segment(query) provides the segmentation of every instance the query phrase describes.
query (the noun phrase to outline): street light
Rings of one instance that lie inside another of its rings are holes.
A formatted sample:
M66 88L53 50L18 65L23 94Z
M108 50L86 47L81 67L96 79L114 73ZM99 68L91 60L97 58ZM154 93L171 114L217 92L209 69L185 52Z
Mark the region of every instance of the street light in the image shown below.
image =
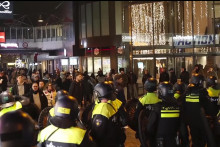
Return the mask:
M42 15L40 15L38 21L39 22L43 22L45 20L42 19Z

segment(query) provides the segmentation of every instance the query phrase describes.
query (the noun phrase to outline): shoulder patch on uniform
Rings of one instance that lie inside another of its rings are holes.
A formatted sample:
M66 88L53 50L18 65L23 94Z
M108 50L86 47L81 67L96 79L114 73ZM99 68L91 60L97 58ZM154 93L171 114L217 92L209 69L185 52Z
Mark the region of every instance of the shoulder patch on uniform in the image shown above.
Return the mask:
M95 125L99 127L100 126L102 125L102 120L100 119L96 119L95 121Z

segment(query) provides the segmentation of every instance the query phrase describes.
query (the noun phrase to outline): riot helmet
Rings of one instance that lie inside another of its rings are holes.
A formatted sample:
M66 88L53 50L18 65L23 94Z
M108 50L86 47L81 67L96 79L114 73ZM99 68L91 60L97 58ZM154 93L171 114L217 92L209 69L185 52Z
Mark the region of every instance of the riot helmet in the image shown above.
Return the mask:
M68 127L76 125L76 120L78 120L78 115L79 111L77 99L72 96L70 96L66 95L59 99L58 99L54 107L54 112L55 116L50 118L50 123L58 127L64 128L68 128Z
M206 85L207 83L207 87L216 86L217 84L217 78L214 76L210 76L207 78Z
M163 81L165 82L160 83L158 87L158 98L162 99L162 101L169 102L173 101L171 100L174 99L174 94L173 87L171 83L167 81Z
M151 78L147 79L144 85L145 90L149 92L153 92L156 91L157 85L157 80L154 78Z
M31 146L33 145L35 129L35 124L32 118L26 113L21 110L15 110L17 111L12 111L5 114L0 118L0 146L3 147L24 146Z
M174 93L175 92L179 94L183 94L185 91L186 87L184 83L182 82L176 82L173 86Z
M111 100L112 100L114 91L113 85L107 82L100 82L102 83L98 83L94 88L94 93L96 98L97 97L100 101L103 97L104 98Z
M192 73L191 82L191 83L195 85L196 86L201 86L203 82L203 78L202 75L198 74L199 73L194 73L193 75Z
M11 106L15 104L15 99L12 94L7 92L8 91L5 91L1 93L0 96L0 107L2 108L6 108Z
M70 94L65 90L60 90L56 93L55 102L59 99L63 97L68 96Z

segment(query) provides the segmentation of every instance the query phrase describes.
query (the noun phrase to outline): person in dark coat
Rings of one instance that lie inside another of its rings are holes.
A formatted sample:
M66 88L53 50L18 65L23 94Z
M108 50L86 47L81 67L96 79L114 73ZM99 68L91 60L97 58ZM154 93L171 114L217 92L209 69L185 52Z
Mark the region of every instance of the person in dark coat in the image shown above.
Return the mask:
M7 89L7 83L8 81L6 76L3 70L1 73L0 71L0 94L2 91L6 91Z
M83 89L84 93L85 104L90 103L92 102L93 88L94 90L93 85L93 84L90 79L90 76L89 76L87 71L85 71L83 75L84 77L82 81L83 85Z
M26 97L30 98L30 102L36 104L40 111L41 110L42 110L48 106L48 103L47 98L41 90L39 90L39 86L37 82L33 82L32 84L32 88L28 94L24 96L28 96Z
M144 73L142 79L142 84L144 85L147 79L151 78L152 77L147 69L143 71L145 72Z
M65 74L65 78L62 85L63 90L67 90L65 91L69 92L69 88L71 84L72 80L72 78L70 74L70 72L68 72Z
M17 83L13 86L11 91L12 95L20 95L21 96L26 94L29 93L30 89L30 85L24 82L23 77L23 75L18 75L17 78Z
M187 86L189 83L189 72L185 70L187 69L184 67L181 68L181 72L180 76L181 82L185 83Z
M160 74L159 83L163 82L164 81L169 81L169 74L167 73L165 68L162 68L162 72Z
M170 71L170 83L172 83L174 85L177 81L177 77L173 68L170 68L169 73Z
M79 72L77 72L76 71L74 80L71 84L69 90L69 95L70 95L76 98L80 106L82 107L83 95L84 95L83 92L84 94L82 81L83 79L83 74Z
M62 80L60 76L60 72L57 72L56 74L56 78L54 79L54 83L56 86L56 91L58 91L62 89Z
M124 106L126 103L126 101L123 87L122 82L123 84L123 79L121 74L117 75L115 75L114 82L114 86L116 93L117 100L118 98L123 104Z

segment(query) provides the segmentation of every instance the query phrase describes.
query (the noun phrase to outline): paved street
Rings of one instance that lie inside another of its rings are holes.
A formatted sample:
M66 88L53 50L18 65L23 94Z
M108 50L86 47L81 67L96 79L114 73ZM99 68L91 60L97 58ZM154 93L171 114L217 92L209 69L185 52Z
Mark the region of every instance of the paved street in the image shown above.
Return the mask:
M135 133L132 129L128 128L126 128L126 135L127 139L126 137L125 147L140 147L140 143L138 139L135 138Z

